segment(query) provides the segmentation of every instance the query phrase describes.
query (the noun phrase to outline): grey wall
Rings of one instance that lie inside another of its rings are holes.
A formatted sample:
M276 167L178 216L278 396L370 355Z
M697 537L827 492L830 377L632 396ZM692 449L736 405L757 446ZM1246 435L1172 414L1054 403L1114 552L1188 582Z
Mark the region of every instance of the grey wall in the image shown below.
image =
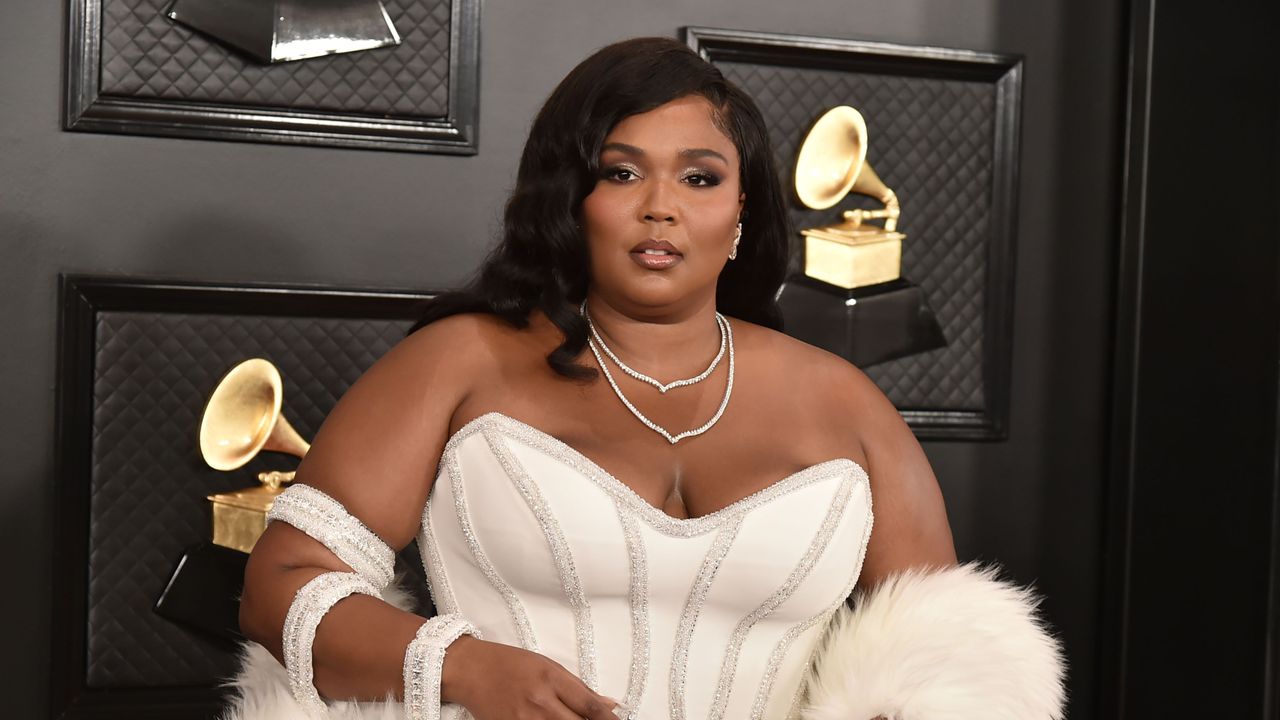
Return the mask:
M57 273L77 272L192 279L439 288L456 284L474 267L493 234L529 120L559 77L594 48L620 38L648 34L674 36L681 25L701 25L1011 52L1026 55L1011 433L1007 443L931 443L926 447L944 489L961 557L1002 561L1019 580L1036 581L1073 660L1073 718L1092 717L1106 415L1105 407L1114 230L1121 10L1101 0L812 0L795 3L725 0L608 3L568 0L487 3L482 17L480 155L466 158L74 133L59 130L65 3L48 0L7 0L0 4L0 503L11 583L0 595L7 623L0 676L11 690L11 717L47 717L49 625L49 603L52 572L49 544L59 518L52 498Z

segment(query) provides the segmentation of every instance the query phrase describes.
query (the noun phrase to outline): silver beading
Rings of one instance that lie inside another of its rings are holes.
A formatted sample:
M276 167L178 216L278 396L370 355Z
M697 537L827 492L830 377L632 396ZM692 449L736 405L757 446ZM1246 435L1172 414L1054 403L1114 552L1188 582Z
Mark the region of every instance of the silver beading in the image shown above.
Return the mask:
M359 593L378 598L378 591L367 579L355 573L329 572L318 576L302 586L297 592L285 618L282 636L282 647L291 690L296 700L314 717L327 717L327 707L313 684L313 645L317 628L323 618L336 603L354 593Z
M596 359L615 394L633 415L645 425L665 438L673 445L686 438L702 434L716 424L725 411L733 389L735 370L735 360L732 328L728 321L717 313L717 319L727 337L728 361L728 374L724 396L718 408L710 420L700 427L674 435L644 415L623 393L610 372L593 338L588 340L588 346ZM584 311L584 316L590 321Z
M394 578L394 566L395 556L391 548L340 503L323 492L307 485L298 484L290 487L277 497L267 515L267 521L282 521L296 528L321 543L356 572L379 588L388 587Z
M481 637L477 628L459 614L447 614L430 618L421 626L406 649L403 668L404 700L407 715L410 720L439 720L441 713L441 676L446 648L463 634Z
M586 310L585 299L580 307L580 312L586 320L591 335L608 356L623 372L636 379L654 386L664 395L670 389L692 385L700 382L710 376L724 356L727 345L727 336L726 327L728 323L723 316L716 312L715 318L720 334L720 346L717 354L707 368L698 375L664 384L657 380L632 368L624 362L612 351L599 334Z

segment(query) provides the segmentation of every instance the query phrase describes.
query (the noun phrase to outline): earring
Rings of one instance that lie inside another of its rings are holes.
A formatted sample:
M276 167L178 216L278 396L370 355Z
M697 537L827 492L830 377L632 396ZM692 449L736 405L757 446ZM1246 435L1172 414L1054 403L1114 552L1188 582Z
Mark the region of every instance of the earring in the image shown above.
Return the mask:
M737 223L735 238L734 236L731 250L728 256L730 260L736 259L739 244L742 234L742 223Z

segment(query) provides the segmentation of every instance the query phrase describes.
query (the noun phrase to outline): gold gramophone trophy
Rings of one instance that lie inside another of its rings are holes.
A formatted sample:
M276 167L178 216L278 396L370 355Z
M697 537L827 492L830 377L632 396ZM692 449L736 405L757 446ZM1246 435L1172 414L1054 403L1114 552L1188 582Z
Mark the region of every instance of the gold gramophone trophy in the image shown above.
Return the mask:
M281 375L275 366L265 359L255 358L240 363L227 373L210 396L199 428L199 446L205 461L216 470L228 471L240 468L262 451L284 452L302 458L310 447L281 414L283 392ZM266 514L285 483L293 480L294 472L269 471L258 474L259 485L239 491L211 495L214 544L249 553L266 527Z
M248 553L266 528L266 515L284 483L292 479L293 472L270 471L258 474L260 485L240 491L210 495L213 521L212 544L203 542L187 547L155 605L155 612L187 629L195 629L235 650L244 639L239 633L238 610ZM227 472L241 467L263 450L282 452L302 457L310 447L281 415L282 379L276 367L264 359L250 359L230 369L210 396L199 428L199 443L202 456L211 467Z
M805 136L797 156L794 180L797 198L809 209L824 210L835 206L852 193L876 198L882 208L845 210L836 223L804 229L804 275L787 279L779 298L789 334L840 355L862 367L944 346L945 339L920 287L902 278L902 251L905 235L897 230L901 209L896 193L883 182L867 161L867 129L862 114L850 106L838 106L824 113Z
M811 209L820 210L833 207L850 193L872 196L885 206L876 210L857 209L843 212L841 223L801 230L805 240L805 275L848 290L900 279L903 234L896 231L900 210L896 193L885 185L867 162L867 129L862 115L850 106L839 106L828 111L817 121L804 140L797 158L795 174L795 189L802 203ZM866 223L873 219L883 219L883 226Z

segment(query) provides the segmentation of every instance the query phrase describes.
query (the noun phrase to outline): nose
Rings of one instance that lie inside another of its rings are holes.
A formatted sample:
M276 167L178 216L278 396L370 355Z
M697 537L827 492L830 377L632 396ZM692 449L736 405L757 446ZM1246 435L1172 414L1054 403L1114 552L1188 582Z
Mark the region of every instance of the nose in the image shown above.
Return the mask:
M647 222L659 222L674 223L676 219L676 211L672 194L665 181L655 180L647 183L646 194L640 207L643 212L643 220Z

